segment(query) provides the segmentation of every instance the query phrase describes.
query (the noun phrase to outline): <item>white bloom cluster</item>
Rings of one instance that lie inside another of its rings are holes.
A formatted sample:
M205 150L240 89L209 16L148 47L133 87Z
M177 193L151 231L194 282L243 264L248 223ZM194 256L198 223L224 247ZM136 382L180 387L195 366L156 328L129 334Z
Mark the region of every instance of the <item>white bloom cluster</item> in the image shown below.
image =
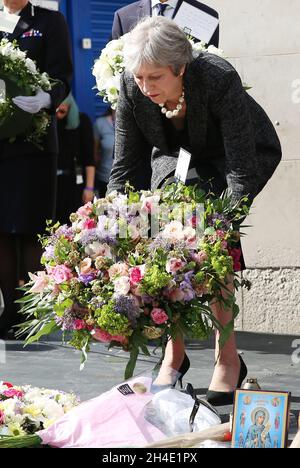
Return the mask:
M0 55L6 59L11 60L15 62L17 61L21 64L25 65L27 71L33 75L39 75L40 84L43 89L47 88L48 90L52 88L49 80L49 76L45 73L39 74L35 64L33 60L28 57L26 52L20 50L17 46L10 42L6 39L2 39L0 42Z
M11 386L0 381L0 436L7 436L26 435L28 426L38 431L42 428L47 428L66 413L79 404L77 397L74 394L61 392L57 390L52 390L28 386Z
M92 72L96 79L97 87L99 94L104 98L104 102L109 103L113 109L116 109L117 105L120 88L120 78L125 68L124 65L123 49L126 38L129 33L124 35L119 39L110 41L102 51L99 58L95 62ZM207 52L225 58L224 51L213 46L208 46L203 41L196 43L190 39L193 49L193 55L195 59L201 52Z
M104 101L110 103L112 108L115 109L117 105L118 98L120 87L120 77L124 69L124 59L123 54L124 40L128 34L126 34L119 39L110 41L102 51L100 57L95 62L93 69L93 74L96 78L97 86L100 95L104 97Z

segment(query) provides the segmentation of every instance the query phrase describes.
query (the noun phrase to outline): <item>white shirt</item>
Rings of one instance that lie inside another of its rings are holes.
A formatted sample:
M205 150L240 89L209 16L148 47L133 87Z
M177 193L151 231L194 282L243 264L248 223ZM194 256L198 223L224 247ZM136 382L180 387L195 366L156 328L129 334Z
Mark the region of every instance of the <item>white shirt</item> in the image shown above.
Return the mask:
M12 14L12 13L10 13L9 9L5 6L4 5L3 10L5 14ZM21 10L14 12L13 14L18 15L19 15L22 10Z
M174 13L174 11L177 5L177 0L167 0L165 3L168 5L164 13L164 16L168 18L172 18ZM159 3L162 3L158 0L151 0L152 8L152 14L153 16L157 16L159 11L158 6Z

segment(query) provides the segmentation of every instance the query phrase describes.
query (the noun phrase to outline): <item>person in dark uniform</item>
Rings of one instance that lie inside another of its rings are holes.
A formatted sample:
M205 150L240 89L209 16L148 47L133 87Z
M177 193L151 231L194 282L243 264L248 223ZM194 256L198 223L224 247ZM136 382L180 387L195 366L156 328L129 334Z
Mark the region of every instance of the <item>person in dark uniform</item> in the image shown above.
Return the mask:
M69 217L71 213L76 211L81 205L92 201L95 195L94 188L95 176L94 142L93 125L88 115L84 113L80 113L76 102L71 93L68 97L61 103L57 110L59 151L57 177L57 200L56 219L62 224L70 224ZM77 184L77 168L80 168L80 177L82 177L82 183Z
M35 7L27 0L4 0L4 10L8 13L18 14L20 18L12 35L0 31L0 39L5 37L10 41L16 40L22 51L27 51L28 57L35 61L40 72L47 72L56 83L52 90L47 93L41 90L33 97L18 96L14 100L15 104L27 112L34 114L42 109L47 109L51 117L51 123L42 144L43 150L24 140L23 136L18 136L13 144L5 140L0 140L0 286L4 295L5 309L0 319L0 337L5 337L7 331L17 318L17 310L14 302L16 298L16 287L27 279L27 272L38 270L41 250L36 235L44 232L46 219L53 219L54 215L56 184L56 166L58 149L55 112L58 106L69 93L72 74L72 65L71 50L68 29L63 15L59 12Z

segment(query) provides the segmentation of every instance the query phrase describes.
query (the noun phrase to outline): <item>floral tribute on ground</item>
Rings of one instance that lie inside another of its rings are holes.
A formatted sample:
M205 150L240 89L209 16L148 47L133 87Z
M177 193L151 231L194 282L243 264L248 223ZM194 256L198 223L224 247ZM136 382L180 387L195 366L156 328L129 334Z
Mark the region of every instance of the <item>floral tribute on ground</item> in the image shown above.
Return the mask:
M80 403L74 394L60 391L33 387L29 385L21 386L12 385L12 383L0 381L0 434L1 448L6 439L10 441L16 437L28 436L33 435L38 431L48 428L57 420Z
M246 197L235 203L227 191L221 198L208 197L202 190L179 183L170 185L162 190L137 192L127 184L125 194L113 192L103 199L95 199L93 203L88 203L70 216L71 226L57 224L47 226L50 234L41 238L44 251L42 260L45 270L30 275L31 280L25 287L25 296L21 299L22 313L28 317L21 329L27 336L27 343L31 343L50 333L60 330L64 331L64 338L72 346L82 351L82 364L85 360L93 338L113 346L118 346L129 352L130 356L125 373L125 378L129 378L133 373L139 352L149 355L148 344L164 347L167 338L176 337L178 333L197 339L206 339L215 327L220 330L222 345L232 331L233 321L224 329L213 315L210 305L213 300L219 300L237 315L238 309L234 295L228 291L225 299L223 292L229 277L235 276L234 280L235 288L249 285L234 272L240 269L240 223L248 213L248 203Z
M13 103L12 98L18 94L25 95L35 95L39 89L46 91L50 91L54 82L50 78L47 73L40 73L37 68L35 62L28 57L26 53L20 50L16 42L10 42L6 39L0 40L0 79L3 83L0 87L0 139L9 138L12 142L20 132L24 133L25 139L30 142L41 148L42 137L46 134L51 118L50 114L43 110L33 115L26 113L20 109Z

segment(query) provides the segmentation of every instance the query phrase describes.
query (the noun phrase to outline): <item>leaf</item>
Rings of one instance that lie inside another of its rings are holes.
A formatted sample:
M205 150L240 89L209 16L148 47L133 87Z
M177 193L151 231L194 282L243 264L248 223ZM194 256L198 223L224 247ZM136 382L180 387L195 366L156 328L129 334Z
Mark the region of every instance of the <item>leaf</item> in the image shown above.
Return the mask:
M52 322L49 322L41 328L39 332L35 335L30 337L30 338L25 340L25 346L34 342L38 341L42 336L50 334L51 332L55 330L55 331L59 329L59 328L54 320L50 321Z
M134 371L139 353L139 349L137 347L133 347L130 353L130 358L127 364L125 371L125 380L127 380L133 376Z
M89 342L89 338L87 338L87 339L81 351L82 351L81 358L80 370L81 372L84 368L85 364L87 360L87 349Z
M232 334L234 330L234 320L231 320L225 327L224 326L222 331L221 331L219 340L220 348L223 348L227 341L230 337Z

